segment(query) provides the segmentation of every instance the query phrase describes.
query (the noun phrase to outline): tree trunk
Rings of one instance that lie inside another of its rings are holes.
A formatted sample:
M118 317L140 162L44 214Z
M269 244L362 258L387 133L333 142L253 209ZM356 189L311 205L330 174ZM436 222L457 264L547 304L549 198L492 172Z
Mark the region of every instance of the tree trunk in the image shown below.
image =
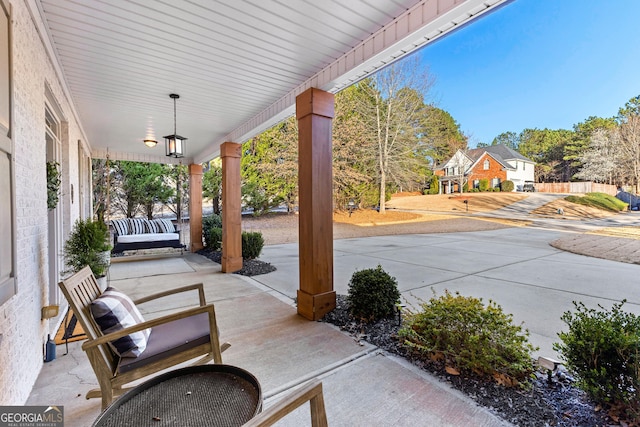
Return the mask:
M134 210L134 205L133 207L134 202L131 200L127 200L127 210L126 214L127 218L133 218Z
M181 178L182 177L180 167L177 167L176 182L176 210L177 222L180 223L182 218L182 196L181 189L182 185Z
M381 171L380 184L380 192L379 213L381 214L385 214L386 212L386 196L385 198L386 192L386 175L384 171L385 170Z

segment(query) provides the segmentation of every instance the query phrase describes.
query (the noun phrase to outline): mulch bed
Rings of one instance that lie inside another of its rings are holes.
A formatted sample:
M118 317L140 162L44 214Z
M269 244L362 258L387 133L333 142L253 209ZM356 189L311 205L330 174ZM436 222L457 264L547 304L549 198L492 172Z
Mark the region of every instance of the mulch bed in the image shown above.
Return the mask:
M535 427L540 426L561 426L570 427L619 425L607 415L605 410L598 410L596 405L589 401L583 392L573 385L574 379L563 370L559 370L549 384L546 373L542 372L537 373L529 388L505 387L481 377L467 374L451 375L446 372L444 364L424 361L412 356L396 337L400 326L398 319L384 319L374 323L363 323L349 315L349 306L345 295L337 295L337 308L326 315L321 321L334 324L358 340L363 340L391 353L404 358L424 370L429 372L444 382L461 391L478 403L505 420L517 426Z
M254 259L244 259L242 269L233 273L246 276L253 276L270 273L271 272L276 271L276 267L269 263ZM206 257L216 263L221 264L222 253L219 251L212 251L207 249L203 249L197 252L197 253Z

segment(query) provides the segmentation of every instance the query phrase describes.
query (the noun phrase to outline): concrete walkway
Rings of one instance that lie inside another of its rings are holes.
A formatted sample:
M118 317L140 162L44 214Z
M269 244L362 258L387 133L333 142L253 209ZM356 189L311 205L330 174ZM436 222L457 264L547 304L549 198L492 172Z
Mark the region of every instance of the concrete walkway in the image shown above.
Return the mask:
M547 193L537 193L529 193L526 198L510 204L499 209L492 211L477 213L473 215L479 216L505 218L510 218L514 219L529 215L534 210L558 199L566 197L566 194Z
M113 264L111 268L111 284L135 298L172 287L201 282L205 285L207 300L215 304L222 340L230 342L233 346L223 354L223 362L244 368L256 375L262 385L266 407L300 384L317 377L322 380L329 424L335 426L504 426L508 424L477 405L470 399L401 359L388 355L367 344L363 345L332 326L324 323L307 321L298 316L291 300L249 278L221 273L219 266L198 255L188 254L181 258ZM58 358L44 366L26 405L64 405L66 427L82 427L91 425L100 412L100 399L85 400L84 396L88 390L97 387L97 382L80 342L69 344L69 354L64 355L64 345L57 346ZM190 305L188 298L178 298L172 305L141 306L144 316L150 318ZM278 426L309 426L309 408L308 404L286 417ZM283 264L281 272L289 271L289 281L296 282L292 269ZM177 274L169 272L172 267Z

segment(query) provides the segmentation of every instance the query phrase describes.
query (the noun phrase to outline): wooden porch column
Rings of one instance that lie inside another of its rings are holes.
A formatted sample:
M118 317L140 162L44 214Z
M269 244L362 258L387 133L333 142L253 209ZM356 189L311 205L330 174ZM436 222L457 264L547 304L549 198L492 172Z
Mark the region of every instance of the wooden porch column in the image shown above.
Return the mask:
M241 184L240 163L242 151L242 145L237 143L229 142L225 142L220 146L220 150L222 162L222 215L223 229L222 244L222 272L227 273L232 273L241 269L243 264L242 253L241 228Z
M332 119L334 115L334 95L312 87L296 97L296 117L298 121L299 133L299 250L300 288L297 293L298 314L310 320L317 320L336 307L336 294L333 287L333 239L332 164Z
M195 252L203 248L202 237L202 184L203 170L202 165L196 164L189 164L189 214L190 236L190 248L191 252Z

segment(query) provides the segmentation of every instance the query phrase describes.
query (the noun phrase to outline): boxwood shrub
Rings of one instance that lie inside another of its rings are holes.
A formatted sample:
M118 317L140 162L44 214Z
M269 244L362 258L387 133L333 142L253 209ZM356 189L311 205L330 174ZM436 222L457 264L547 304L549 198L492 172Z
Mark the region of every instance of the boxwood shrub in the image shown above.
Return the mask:
M502 181L500 184L500 190L503 192L509 192L513 191L515 187L513 181L509 180L505 180L507 181Z
M221 215L213 214L202 218L202 227L205 247L215 250L219 249L222 240L221 236L222 222ZM216 235L211 236L212 231ZM215 229L219 229L220 230L211 231Z
M596 402L610 406L633 425L640 425L640 316L622 311L623 302L613 305L611 311L599 306L599 310L587 308L584 304L574 302L575 312L566 311L561 318L568 326L568 331L557 334L562 342L554 344L554 349L559 352L567 367L577 377L577 385L581 388Z
M264 240L261 232L248 232L244 231L242 234L242 255L243 259L253 259L258 258L262 250L264 245Z
M347 300L350 306L351 314L360 319L366 322L375 321L387 317L393 316L396 305L400 299L400 292L399 292L396 279L383 270L380 264L375 269L366 269L354 272L348 286L348 291Z
M209 249L215 251L221 249L222 243L222 228L214 227L210 227L206 233L204 233L205 237L205 246Z

